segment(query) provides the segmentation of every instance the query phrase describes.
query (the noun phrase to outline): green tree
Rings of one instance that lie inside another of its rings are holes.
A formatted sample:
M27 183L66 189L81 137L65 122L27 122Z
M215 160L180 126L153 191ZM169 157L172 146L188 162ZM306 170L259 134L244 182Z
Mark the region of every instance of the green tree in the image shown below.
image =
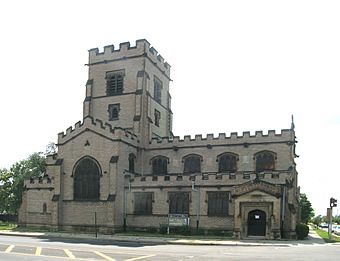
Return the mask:
M0 213L4 213L17 214L21 203L24 186L24 180L33 177L37 177L45 173L46 167L46 160L45 156L41 153L34 153L26 159L16 163L8 170L1 170L0 175L0 198L1 202L0 207Z
M307 194L301 193L300 196L299 202L301 210L301 222L307 224L314 216L314 210L311 203L308 199L306 195Z
M317 226L319 226L323 221L323 217L321 215L317 215L319 216L315 216L312 220L312 223L316 225Z
M335 215L337 216L333 217L333 223L340 224L340 216L339 215Z
M10 213L11 211L11 202L13 198L11 193L12 187L12 176L10 172L6 169L1 169L0 172L0 213Z

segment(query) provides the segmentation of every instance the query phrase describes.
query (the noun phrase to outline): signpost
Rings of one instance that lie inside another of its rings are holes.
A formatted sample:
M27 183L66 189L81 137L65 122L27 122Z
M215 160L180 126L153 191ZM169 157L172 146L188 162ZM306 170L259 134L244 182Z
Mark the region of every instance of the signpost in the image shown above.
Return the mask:
M170 232L170 227L174 227L189 226L189 218L188 214L169 214L168 217L168 225L167 234L171 233Z

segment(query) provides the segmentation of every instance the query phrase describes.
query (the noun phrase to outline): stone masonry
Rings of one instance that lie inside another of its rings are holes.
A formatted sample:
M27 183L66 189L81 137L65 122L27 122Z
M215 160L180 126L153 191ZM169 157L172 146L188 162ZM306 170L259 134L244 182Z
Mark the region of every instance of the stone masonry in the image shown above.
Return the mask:
M224 233L231 233L240 238L262 238L275 239L283 237L295 237L295 228L299 214L298 201L299 192L295 159L295 147L296 141L294 127L277 132L270 130L266 134L259 130L252 136L249 132L225 134L186 136L182 139L172 134L171 96L169 91L170 75L170 66L146 40L137 40L135 46L125 43L121 43L118 50L112 45L104 47L102 54L97 48L89 50L89 78L86 83L82 120L58 135L58 153L48 156L46 173L43 178L24 181L25 188L18 222L23 226L43 226L55 230L93 230L96 223L101 232L108 233L129 229L147 230L158 229L168 223L169 214L179 214L189 218L189 229L208 232L212 230Z

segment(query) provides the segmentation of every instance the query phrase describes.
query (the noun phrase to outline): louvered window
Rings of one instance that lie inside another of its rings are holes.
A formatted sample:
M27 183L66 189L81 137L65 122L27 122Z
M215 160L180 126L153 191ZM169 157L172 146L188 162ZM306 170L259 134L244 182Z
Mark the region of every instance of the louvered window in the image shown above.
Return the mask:
M228 192L208 192L208 216L223 216L228 215Z
M124 74L123 72L119 72L113 73L115 72L109 72L106 77L107 83L106 90L106 94L109 96L121 94L123 93Z

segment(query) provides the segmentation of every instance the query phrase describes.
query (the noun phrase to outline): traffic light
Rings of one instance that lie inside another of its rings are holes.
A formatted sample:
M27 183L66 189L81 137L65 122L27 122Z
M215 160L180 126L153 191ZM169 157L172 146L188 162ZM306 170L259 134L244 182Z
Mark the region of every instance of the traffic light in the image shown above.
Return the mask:
M337 200L333 198L330 198L330 206L331 208L336 207L337 207Z

